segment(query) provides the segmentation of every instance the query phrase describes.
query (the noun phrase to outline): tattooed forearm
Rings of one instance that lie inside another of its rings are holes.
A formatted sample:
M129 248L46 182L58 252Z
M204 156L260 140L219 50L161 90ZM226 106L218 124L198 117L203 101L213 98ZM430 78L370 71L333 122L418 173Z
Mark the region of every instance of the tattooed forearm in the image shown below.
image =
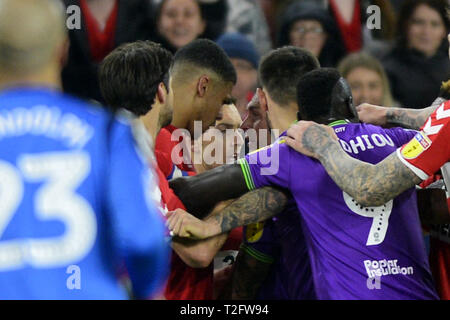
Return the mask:
M327 149L320 159L326 170L339 187L354 198L360 204L364 206L380 206L384 204L406 190L421 182L421 179L402 163L395 153L376 165L362 162L351 157L344 152L337 143Z
M332 140L323 127L315 125L308 128L303 135L302 142L305 148L314 154L321 162L330 176L340 188L350 195L360 204L364 206L379 206L384 204L409 188L421 182L421 179L402 163L395 153L376 165L369 164L350 157L340 146L337 141Z
M280 190L270 187L266 187L249 192L241 197L227 207L219 214L206 219L220 226L221 232L227 232L237 227L263 221L280 213L284 208L287 202L287 196Z
M264 281L268 274L271 264L265 263L258 260L250 255L241 248L237 257L234 267L232 277L232 300L250 300L255 299L263 281Z
M433 105L427 108L418 110L402 108L390 108L387 110L386 119L389 124L396 125L407 128L418 130L422 127L427 119L439 106L439 102L446 101L442 99L437 99Z

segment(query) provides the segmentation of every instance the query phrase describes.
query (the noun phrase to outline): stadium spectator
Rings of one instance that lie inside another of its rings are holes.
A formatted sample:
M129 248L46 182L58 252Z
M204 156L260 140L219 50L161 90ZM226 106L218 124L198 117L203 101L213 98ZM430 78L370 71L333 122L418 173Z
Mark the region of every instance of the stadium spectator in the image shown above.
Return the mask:
M169 51L174 52L197 38L205 32L206 26L206 22L204 18L198 1L194 0L163 0L159 5L156 14L156 19L158 36L157 41L162 43Z
M66 7L77 5L81 10L81 29L74 29L69 31L70 44L68 60L62 74L64 91L85 99L93 99L103 103L98 82L98 65L108 53L121 44L138 40L152 39L153 35L153 28L151 7L148 0L129 0L125 1L111 0L63 0Z
M441 83L450 77L450 63L447 56L448 44L446 37L450 29L450 23L446 14L448 4L447 0L405 0L402 6L398 23L398 38L395 47L382 61L389 78L394 99L406 108L422 108L430 105L438 94Z
M174 53L180 48L198 38L206 38L214 40L222 34L225 28L225 20L228 7L225 0L214 1L188 0L161 0L156 7L156 14L155 18L157 34L156 41L162 43L166 48Z
M377 59L366 53L361 52L351 54L344 58L338 66L339 71L348 82L352 90L352 92L354 103L357 106L363 103L367 103L375 105L394 106L394 102L392 98L389 81L382 65Z
M357 0L328 0L331 13L334 15L336 22L341 34L347 51L350 52L356 52L361 50L363 45L363 35L361 11L361 3Z
M257 81L257 72L259 60L259 55L255 48L254 44L243 35L238 33L223 34L217 41L217 44L224 49L235 68L237 73L237 82L233 89L232 94L236 101L236 106L240 114L242 119L244 119L247 111L246 108L250 97L256 89Z
M308 1L296 1L287 7L280 18L280 26L277 43L278 47L287 45L291 45L307 49L317 57L323 67L335 67L344 56L346 51L342 38L334 20L327 10L316 4Z

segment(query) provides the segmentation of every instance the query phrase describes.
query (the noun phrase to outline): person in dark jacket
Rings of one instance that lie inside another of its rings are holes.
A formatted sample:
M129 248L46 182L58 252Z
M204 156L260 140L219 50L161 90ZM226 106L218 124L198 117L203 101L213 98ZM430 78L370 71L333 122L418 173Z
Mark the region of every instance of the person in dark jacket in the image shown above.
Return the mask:
M224 32L225 28L228 6L226 0L205 1L207 0L161 0L155 3L154 7L155 15L154 19L155 23L154 30L156 30L156 36L155 41L162 44L168 50L174 53L179 49L194 40L200 38L206 38L211 40L215 40Z
M346 54L346 50L336 24L329 12L321 6L312 2L306 1L297 1L288 6L282 15L279 21L279 28L277 45L279 47L287 45L292 45L306 49L313 53L319 60L322 67L335 67L338 63Z
M450 73L450 63L448 57L448 44L446 37L450 29L450 24L446 12L448 5L446 0L405 0L401 9L398 28L399 33L396 45L390 53L382 60L390 81L394 97L402 106L410 108L423 108L431 105L439 93L441 83L449 79Z
M151 6L149 0L129 0L125 1L113 0L63 0L63 4L67 7L74 5L81 9L81 29L69 30L70 45L68 61L62 73L64 91L85 99L94 100L103 103L98 82L98 66L105 56L121 44L138 40L153 39L153 30Z

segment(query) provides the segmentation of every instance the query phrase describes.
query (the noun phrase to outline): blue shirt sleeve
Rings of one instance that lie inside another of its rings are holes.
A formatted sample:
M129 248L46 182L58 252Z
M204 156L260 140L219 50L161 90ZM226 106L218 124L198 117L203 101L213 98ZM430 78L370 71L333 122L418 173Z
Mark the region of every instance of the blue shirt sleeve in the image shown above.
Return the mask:
M115 121L111 129L110 140L110 154L108 178L107 203L108 213L110 217L114 244L119 253L120 258L124 259L133 287L133 291L137 298L147 298L161 288L167 278L169 267L169 245L165 239L166 229L162 217L151 195L157 186L154 174L138 150L130 126Z

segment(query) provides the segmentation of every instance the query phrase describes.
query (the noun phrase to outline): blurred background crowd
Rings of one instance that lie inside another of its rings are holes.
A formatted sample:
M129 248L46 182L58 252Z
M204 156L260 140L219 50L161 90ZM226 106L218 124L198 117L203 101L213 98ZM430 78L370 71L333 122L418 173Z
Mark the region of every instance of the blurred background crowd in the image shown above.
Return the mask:
M287 45L293 45L307 49L317 56L323 67L337 67L351 85L356 105L365 102L380 105L420 108L430 105L438 94L441 83L449 78L450 64L447 56L448 48L447 36L450 25L446 13L447 0L251 0L62 0L66 6L77 5L81 10L81 29L70 30L70 56L63 74L63 82L65 91L84 98L102 101L97 78L98 66L105 56L121 44L138 40L150 40L161 43L168 49L173 52L197 38L206 38L216 41L230 57L238 73L238 82L233 91L237 106L244 120L247 104L251 99L257 85L257 68L260 57L271 49Z

